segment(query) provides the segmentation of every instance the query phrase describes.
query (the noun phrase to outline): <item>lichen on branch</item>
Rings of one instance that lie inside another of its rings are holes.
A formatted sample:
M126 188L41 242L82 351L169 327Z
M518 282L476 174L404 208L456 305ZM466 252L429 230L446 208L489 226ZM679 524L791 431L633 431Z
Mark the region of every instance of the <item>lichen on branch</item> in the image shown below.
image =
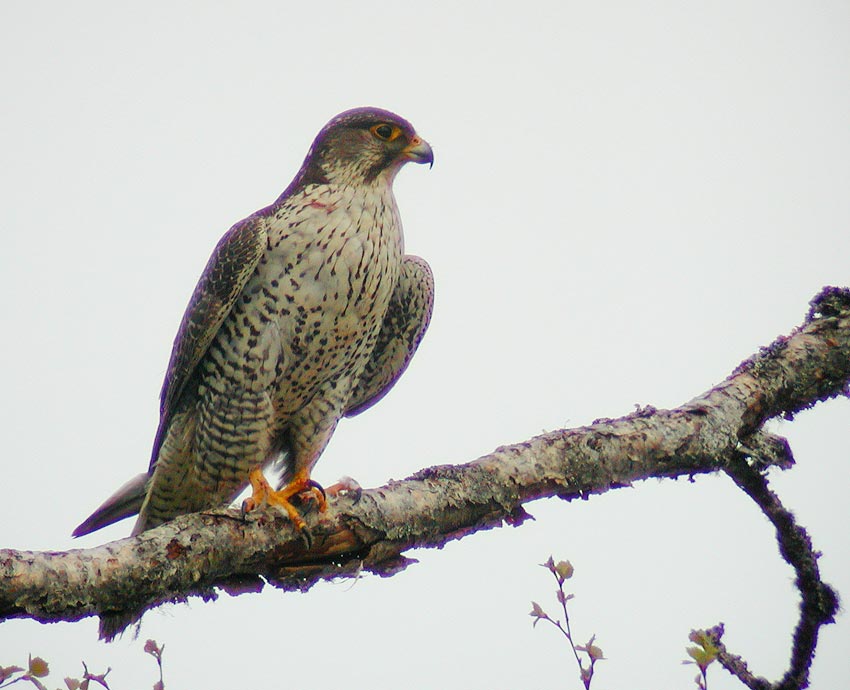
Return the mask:
M323 514L306 512L312 538L309 547L282 515L263 510L245 520L236 510L219 510L183 516L138 536L87 549L53 552L0 550L0 619L26 617L48 622L98 615L108 623L102 630L108 637L152 607L192 595L215 599L217 588L231 593L260 590L267 582L284 589L306 589L320 579L354 575L364 570L388 575L405 566L405 552L415 547L436 547L482 529L521 524L526 516L522 505L534 499L557 496L568 500L605 492L651 477L678 477L731 469L740 478L741 463L758 473L770 466L789 467L794 461L786 441L763 430L764 421L777 416L789 417L828 398L847 394L850 377L850 289L825 288L812 300L805 322L737 366L727 379L676 409L642 408L622 418L598 420L590 426L554 431L497 450L467 464L430 467L404 480L335 499Z

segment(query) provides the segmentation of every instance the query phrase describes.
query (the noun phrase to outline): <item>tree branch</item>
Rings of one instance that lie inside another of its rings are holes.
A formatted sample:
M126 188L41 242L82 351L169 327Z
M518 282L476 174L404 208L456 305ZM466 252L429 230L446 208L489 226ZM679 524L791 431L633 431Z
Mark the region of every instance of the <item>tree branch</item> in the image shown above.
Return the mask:
M808 532L797 524L793 514L783 506L778 497L770 490L765 476L742 458L731 460L725 471L742 490L753 499L775 527L780 551L783 559L793 567L796 573L796 586L801 595L800 618L794 632L790 668L776 685L752 674L742 658L729 652L721 640L725 629L722 624L702 632L707 635L718 650L718 660L723 667L752 690L791 690L808 687L809 670L814 657L820 626L833 622L839 606L837 593L821 580L817 562L818 554L814 551Z
M805 542L797 581L814 593L814 599L804 598L803 608L819 611L812 620L828 620L834 612L834 593L821 583L807 535L765 493L774 498L759 471L769 466L789 467L794 461L786 441L760 429L767 418L789 416L822 400L847 393L850 376L850 289L826 288L813 299L805 323L742 363L725 381L675 410L640 409L624 418L598 420L590 426L552 432L497 450L468 464L427 468L407 479L332 500L326 513L306 515L313 539L309 549L284 516L265 510L244 519L234 510L219 510L184 516L141 535L92 548L57 552L0 550L0 620L23 616L49 622L100 615L106 623L101 633L109 637L150 608L167 601L180 601L192 594L215 599L215 587L232 593L261 589L265 581L284 589L306 589L320 579L354 575L362 569L388 576L405 565L404 551L416 547L433 547L505 523L519 525L527 516L521 505L540 497L583 498L652 477L680 477L725 469L769 514L788 524L779 531L794 537L781 543L787 561L800 551L790 541ZM795 656L815 647L817 626L797 628Z

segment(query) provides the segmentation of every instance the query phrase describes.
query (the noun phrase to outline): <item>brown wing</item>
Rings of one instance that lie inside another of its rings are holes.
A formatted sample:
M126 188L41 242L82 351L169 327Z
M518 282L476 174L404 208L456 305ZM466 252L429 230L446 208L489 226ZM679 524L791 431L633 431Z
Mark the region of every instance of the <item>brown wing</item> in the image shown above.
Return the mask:
M262 217L253 215L235 225L224 235L215 248L204 270L187 307L176 336L160 396L160 421L153 447L150 469L154 467L166 432L183 391L248 279L255 269L266 247L266 231Z
M349 402L344 416L350 417L361 413L382 399L406 369L429 325L433 306L434 292L433 274L426 261L416 256L406 256L372 356Z

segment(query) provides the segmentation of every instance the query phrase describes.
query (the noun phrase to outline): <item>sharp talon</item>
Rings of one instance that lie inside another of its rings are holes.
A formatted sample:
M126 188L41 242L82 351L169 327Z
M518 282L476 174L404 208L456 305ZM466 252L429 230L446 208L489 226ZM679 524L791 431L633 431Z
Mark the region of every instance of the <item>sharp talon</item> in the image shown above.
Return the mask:
M255 501L250 497L242 501L240 512L243 519L247 518L247 513L253 511L256 507Z
M316 481L311 478L308 482L308 486L318 490L322 495L322 497L326 499L326 494L325 489Z

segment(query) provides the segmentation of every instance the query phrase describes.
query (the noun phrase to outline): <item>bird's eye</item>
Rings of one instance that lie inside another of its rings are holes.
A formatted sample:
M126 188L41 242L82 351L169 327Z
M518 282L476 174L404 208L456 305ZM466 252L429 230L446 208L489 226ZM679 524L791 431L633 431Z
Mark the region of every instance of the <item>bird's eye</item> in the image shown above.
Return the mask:
M375 136L385 141L393 141L401 134L401 130L399 127L384 123L371 126L370 130Z

